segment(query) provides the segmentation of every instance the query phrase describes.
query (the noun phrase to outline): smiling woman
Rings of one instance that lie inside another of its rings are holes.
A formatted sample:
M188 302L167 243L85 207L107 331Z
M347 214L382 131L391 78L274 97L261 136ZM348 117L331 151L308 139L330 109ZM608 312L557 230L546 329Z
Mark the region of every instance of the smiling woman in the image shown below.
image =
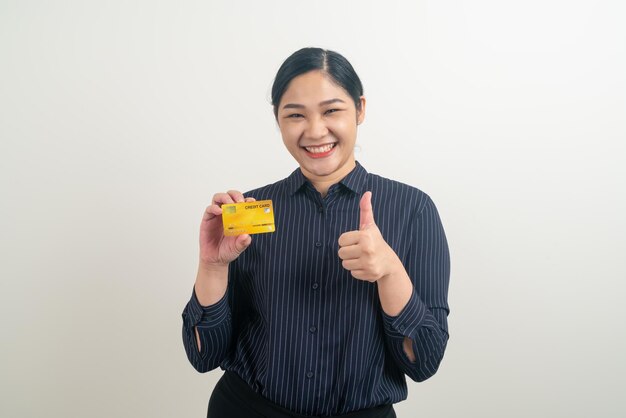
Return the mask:
M208 417L290 417L317 416L396 417L392 404L407 398L406 375L418 382L429 378L437 371L447 344L449 253L445 234L433 201L419 189L368 172L353 157L358 127L364 120L366 102L360 80L349 62L337 52L307 47L291 55L278 70L272 91L273 110L285 145L299 166L288 178L243 194L236 190L215 194L201 221L199 267L192 296L183 313L183 340L190 363L202 373L220 366L225 372L214 390L209 403ZM222 204L272 199L277 232L271 234L223 236Z
M305 48L298 51L288 58L279 69L272 90L272 102L276 118L286 147L299 164L304 174L324 196L330 186L344 177L355 167L354 148L357 132L357 125L363 122L365 115L365 101L362 83L348 60L338 53L317 48Z
M354 148L356 141L357 125L363 121L365 114L365 97L359 97L357 107L345 90L333 81L331 77L319 69L295 77L275 107L279 108L277 118L284 144L294 158L299 164L304 174L324 197L330 185L335 184L355 168Z

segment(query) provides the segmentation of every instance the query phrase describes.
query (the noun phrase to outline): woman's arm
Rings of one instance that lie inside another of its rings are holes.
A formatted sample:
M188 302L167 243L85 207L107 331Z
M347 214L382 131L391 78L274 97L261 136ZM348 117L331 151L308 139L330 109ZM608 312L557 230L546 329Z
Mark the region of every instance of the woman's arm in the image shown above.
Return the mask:
M412 241L406 258L401 262L402 268L396 267L398 272L379 282L379 293L382 307L388 346L396 362L409 377L416 381L423 381L435 374L443 358L448 339L447 317L449 310L447 298L450 270L450 261L449 250L444 230L432 199L428 198L412 223L411 230ZM407 296L408 283L411 284L407 302L398 310L401 303Z
M228 286L230 264L251 244L251 237L246 234L233 237L223 235L222 204L255 200L251 198L246 198L237 190L231 190L226 193L219 193L213 196L212 204L205 210L200 228L200 261L193 294L183 312L183 341L189 360L198 371L205 372L216 368L227 353L230 343L232 331L231 314L226 295Z
M371 192L366 192L360 201L360 230L343 233L339 240L339 256L344 267L349 270L354 278L377 283L388 345L396 363L411 378L418 381L425 380L435 373L443 356L448 338L446 317L448 312L447 295L449 276L449 254L446 238L435 206L427 196L408 227L410 242L408 254L401 260L391 247L387 244L375 223L371 202Z

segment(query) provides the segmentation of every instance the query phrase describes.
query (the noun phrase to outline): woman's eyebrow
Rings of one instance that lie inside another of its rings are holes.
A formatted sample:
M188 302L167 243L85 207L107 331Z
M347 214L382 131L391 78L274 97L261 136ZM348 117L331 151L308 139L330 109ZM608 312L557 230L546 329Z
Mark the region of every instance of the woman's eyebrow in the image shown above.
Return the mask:
M338 102L345 103L344 101L338 98L334 98L332 99L326 100L319 103L319 106L323 106Z
M301 104L290 103L283 105L283 109L294 108L304 108L305 106Z
M337 98L327 100L323 101L318 104L320 107L323 106L338 102L344 103L346 102L341 99ZM305 108L305 106L301 104L293 103L288 103L283 106L283 109L296 108Z

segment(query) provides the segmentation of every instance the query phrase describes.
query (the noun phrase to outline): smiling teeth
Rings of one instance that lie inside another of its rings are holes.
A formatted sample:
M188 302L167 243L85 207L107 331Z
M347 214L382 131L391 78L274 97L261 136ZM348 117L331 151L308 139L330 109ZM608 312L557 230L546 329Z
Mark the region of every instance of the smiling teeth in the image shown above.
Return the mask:
M332 143L334 144L323 145L325 146L313 147L305 147L305 149L309 152L314 154L327 152L331 150L334 146L336 144Z

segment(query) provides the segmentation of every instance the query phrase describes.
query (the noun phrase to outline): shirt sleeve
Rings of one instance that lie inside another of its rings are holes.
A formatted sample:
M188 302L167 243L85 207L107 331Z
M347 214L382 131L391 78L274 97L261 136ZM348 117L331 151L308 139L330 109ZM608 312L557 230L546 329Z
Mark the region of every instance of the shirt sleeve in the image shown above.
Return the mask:
M412 240L407 257L403 261L406 270L413 283L413 292L407 304L397 316L390 316L382 311L387 344L393 358L402 371L414 381L423 381L435 374L443 357L448 339L447 317L449 312L447 297L450 272L450 261L449 250L444 230L436 208L431 199L427 197L426 202L411 226ZM405 336L411 339L416 360L412 362L404 352L403 345Z
M230 346L232 330L232 324L231 313L228 301L228 291L221 300L207 307L203 307L199 302L194 291L182 314L183 322L182 332L183 342L189 361L197 371L203 373L217 368L227 354ZM201 351L198 350L195 327L199 332Z

